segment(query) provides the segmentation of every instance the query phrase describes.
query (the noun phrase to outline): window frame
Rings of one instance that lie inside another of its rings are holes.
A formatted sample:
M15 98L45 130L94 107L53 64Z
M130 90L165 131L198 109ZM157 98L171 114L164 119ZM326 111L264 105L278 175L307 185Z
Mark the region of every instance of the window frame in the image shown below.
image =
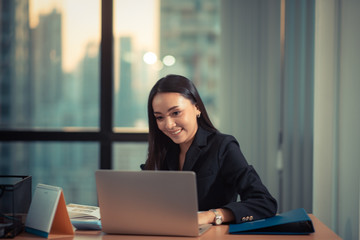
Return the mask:
M100 79L100 126L98 131L61 131L36 130L8 129L0 129L0 142L27 141L25 142L38 141L54 141L59 142L63 141L72 142L98 142L100 145L99 168L102 169L112 169L112 161L113 143L118 142L146 142L148 138L148 133L136 132L114 132L113 119L114 112L113 105L113 67L114 63L113 54L114 47L113 34L113 0L101 0L101 24Z

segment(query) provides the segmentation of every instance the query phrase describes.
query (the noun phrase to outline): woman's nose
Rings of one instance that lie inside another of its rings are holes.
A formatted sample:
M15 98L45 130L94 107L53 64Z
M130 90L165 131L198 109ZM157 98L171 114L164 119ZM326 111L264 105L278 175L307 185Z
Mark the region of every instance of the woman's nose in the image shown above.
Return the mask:
M166 126L165 124L166 129L170 129L169 130L171 129L176 125L174 120L172 118L168 117L167 119L166 117L166 123L165 121Z

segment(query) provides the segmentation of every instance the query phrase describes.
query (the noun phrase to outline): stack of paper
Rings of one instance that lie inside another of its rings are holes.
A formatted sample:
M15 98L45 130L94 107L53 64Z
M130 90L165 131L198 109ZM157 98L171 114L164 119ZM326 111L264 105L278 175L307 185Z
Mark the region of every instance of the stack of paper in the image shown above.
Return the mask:
M81 230L101 230L100 211L99 207L95 206L83 205L71 203L67 205L67 208L68 212L71 222L76 229Z

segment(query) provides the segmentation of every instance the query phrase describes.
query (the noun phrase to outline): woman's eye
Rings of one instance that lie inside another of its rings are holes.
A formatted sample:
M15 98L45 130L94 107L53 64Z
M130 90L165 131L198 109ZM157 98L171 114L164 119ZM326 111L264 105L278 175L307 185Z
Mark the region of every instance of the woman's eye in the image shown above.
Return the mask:
M174 116L178 116L180 113L180 111L176 111L172 113Z
M160 121L164 118L161 116L155 116L155 117L157 121Z

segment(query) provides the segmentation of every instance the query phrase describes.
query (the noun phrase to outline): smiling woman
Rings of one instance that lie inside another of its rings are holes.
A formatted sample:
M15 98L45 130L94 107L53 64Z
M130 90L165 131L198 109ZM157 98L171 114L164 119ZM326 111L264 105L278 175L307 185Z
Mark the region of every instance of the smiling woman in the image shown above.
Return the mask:
M250 221L273 216L277 210L277 203L262 183L254 168L248 164L240 149L239 144L233 136L222 134L213 126L208 116L206 109L194 84L188 79L179 75L168 75L157 81L150 92L148 100L149 138L148 157L146 163L141 166L144 170L195 171L197 180L199 216L198 218L199 224L214 223L218 225L224 222L235 222ZM242 202L236 201L239 194Z
M203 102L195 86L191 81L184 77L179 75L169 75L161 79L154 85L150 92L148 100L149 141L149 146L147 168L151 169L155 169L161 166L163 162L166 146L171 140L183 146L183 153L185 154L189 146L185 143L191 143L192 140L199 126L212 132L217 131L208 117L207 111ZM183 130L186 133L182 134Z
M183 152L186 152L190 146L197 130L198 126L196 122L201 113L197 106L188 99L184 97L179 93L159 93L155 95L152 104L153 104L154 114L157 122L158 128L174 142L178 144ZM182 165L180 162L180 169L182 169Z

